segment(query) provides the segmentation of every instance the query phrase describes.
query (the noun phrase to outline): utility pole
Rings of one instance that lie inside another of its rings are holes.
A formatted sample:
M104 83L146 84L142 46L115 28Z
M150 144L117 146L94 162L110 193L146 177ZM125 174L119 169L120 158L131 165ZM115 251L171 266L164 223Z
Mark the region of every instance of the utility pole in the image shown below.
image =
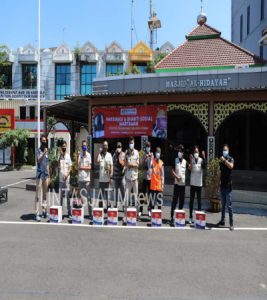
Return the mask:
M37 75L37 95L38 93L37 100L37 115L38 113L37 122L37 136L38 142L37 140L38 149L40 146L40 94L41 76L41 68L40 63L41 59L40 46L40 11L41 5L40 0L38 0L38 56Z

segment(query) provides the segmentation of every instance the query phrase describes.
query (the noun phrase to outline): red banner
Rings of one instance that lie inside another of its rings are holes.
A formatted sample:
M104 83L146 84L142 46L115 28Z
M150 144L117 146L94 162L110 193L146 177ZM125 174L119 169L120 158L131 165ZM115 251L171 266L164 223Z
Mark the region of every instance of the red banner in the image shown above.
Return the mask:
M93 116L92 120L93 124L93 138L116 138L134 136L151 136L166 139L167 137L167 105L152 105L150 106L129 106L107 107L97 107L93 108Z
M15 116L15 110L13 109L0 109L0 132L5 132L11 130L13 130L15 127L15 119L14 114Z

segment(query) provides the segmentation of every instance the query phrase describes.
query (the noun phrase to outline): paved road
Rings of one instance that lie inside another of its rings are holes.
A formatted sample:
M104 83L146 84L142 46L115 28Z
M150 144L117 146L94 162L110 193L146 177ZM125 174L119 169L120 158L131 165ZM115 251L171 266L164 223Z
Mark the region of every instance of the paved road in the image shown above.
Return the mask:
M197 299L206 300L213 299L267 299L267 232L227 231L159 230L135 229L84 228L70 226L44 225L35 224L29 225L8 225L0 224L1 237L0 276L0 299L98 299L145 299L149 300L166 299L192 300Z

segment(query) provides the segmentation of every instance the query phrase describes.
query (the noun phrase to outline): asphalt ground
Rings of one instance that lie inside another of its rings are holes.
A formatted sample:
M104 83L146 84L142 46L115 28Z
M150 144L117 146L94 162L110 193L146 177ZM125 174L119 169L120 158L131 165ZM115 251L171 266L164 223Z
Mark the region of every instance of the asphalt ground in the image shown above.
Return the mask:
M44 220L40 223L34 222L32 218L34 206L34 193L25 190L25 184L32 175L32 171L0 173L0 185L9 185L9 201L0 205L0 267L0 299L136 299L181 299L185 300L204 299L267 299L267 216L265 206L255 207L251 211L251 205L234 204L235 212L235 231L231 232L228 228L218 229L214 224L219 220L220 214L207 213L208 230L191 229L188 224L185 229L170 228L167 224L160 228L148 228L149 220L139 223L137 228L121 227L96 227L88 225L88 218L83 226L68 224L66 217L61 225L48 223ZM165 204L163 214L167 218L169 214L169 203Z

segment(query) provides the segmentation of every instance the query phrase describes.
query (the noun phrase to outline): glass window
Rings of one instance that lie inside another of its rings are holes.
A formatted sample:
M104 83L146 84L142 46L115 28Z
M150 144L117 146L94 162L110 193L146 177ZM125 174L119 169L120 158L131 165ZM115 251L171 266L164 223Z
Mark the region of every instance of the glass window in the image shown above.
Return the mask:
M23 64L22 67L22 88L25 89L36 89L37 85L37 65L35 64Z
M0 88L12 89L12 65L10 64L11 65L1 66L0 67Z
M30 106L30 119L35 119L35 106Z
M240 18L240 42L242 42L243 38L243 15L241 15Z
M80 74L81 78L80 83L80 91L81 95L91 94L92 92L92 87L93 81L96 76L96 64L94 63L82 63L80 69Z
M71 77L71 68L70 64L56 64L55 67L55 80L56 78L55 87L55 91L56 93L55 98L61 100L63 100L65 96L69 96L70 95Z
M145 63L137 63L136 66L138 70L139 68L139 70L143 75L143 73L147 73L147 64Z
M248 6L247 9L247 36L250 32L250 6Z
M107 63L106 66L106 76L120 75L123 74L123 64L121 63Z
M26 120L26 107L24 106L22 107L20 107L20 120Z

